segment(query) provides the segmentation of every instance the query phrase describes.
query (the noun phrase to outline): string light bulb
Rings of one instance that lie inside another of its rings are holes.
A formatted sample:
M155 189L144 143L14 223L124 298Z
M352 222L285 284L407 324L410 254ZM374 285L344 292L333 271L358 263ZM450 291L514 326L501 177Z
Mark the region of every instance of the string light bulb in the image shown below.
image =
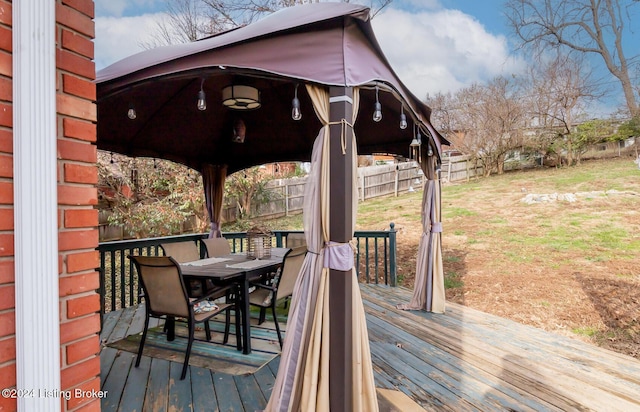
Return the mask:
M127 115L129 119L134 120L137 118L137 113L133 105L134 104L130 104L127 113Z
M403 105L401 105L400 123L399 125L400 129L404 130L405 129L408 127L408 122L407 124L406 116L403 109Z
M205 111L207 107L206 99L206 95L203 89L204 79L203 80L202 78L200 91L198 92L197 99L197 109L201 111Z
M379 91L377 84L375 88L376 94L376 102L374 107L373 120L375 122L379 122L382 120L382 116L381 105L379 101L378 91Z
M294 93L294 97L292 101L292 119L296 121L299 121L302 117L301 111L300 108L300 102L297 95L297 92L299 84L296 84Z

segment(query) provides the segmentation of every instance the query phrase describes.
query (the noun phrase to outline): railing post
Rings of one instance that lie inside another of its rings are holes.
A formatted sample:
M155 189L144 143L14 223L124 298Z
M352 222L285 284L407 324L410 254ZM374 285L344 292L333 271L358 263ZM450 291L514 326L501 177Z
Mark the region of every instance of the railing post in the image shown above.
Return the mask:
M395 223L391 222L389 232L389 256L390 278L390 286L395 287L397 286L397 274L396 253L397 249L396 236Z

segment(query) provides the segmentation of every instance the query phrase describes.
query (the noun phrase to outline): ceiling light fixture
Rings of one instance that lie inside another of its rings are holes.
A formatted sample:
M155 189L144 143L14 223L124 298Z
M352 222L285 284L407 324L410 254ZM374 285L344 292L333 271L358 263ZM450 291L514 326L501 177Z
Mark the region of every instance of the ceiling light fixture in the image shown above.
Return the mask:
M232 109L239 110L251 110L261 108L260 93L255 87L243 85L232 85L224 88L222 92L223 104L224 105Z

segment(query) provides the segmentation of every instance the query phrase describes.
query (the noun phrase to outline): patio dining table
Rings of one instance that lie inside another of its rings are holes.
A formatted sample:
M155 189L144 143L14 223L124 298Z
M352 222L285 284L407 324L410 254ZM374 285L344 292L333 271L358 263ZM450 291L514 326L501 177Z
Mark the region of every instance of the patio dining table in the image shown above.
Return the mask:
M271 248L270 257L260 259L250 258L244 253L236 253L218 257L202 259L196 261L181 263L180 266L183 277L193 279L209 279L216 285L225 285L234 284L238 286L241 303L242 319L242 345L244 354L251 353L250 311L249 296L250 280L275 272L282 264L284 256L288 250L287 248Z

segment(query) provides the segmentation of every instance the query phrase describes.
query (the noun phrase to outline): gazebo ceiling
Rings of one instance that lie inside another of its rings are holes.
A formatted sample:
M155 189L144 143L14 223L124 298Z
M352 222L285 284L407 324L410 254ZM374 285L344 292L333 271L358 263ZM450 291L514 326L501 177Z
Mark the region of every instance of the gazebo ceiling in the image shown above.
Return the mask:
M229 173L251 166L277 161L309 160L313 142L321 126L304 87L306 83L360 88L360 111L354 126L360 154L387 153L408 156L415 122L421 129L424 136L432 135L432 144L439 154L441 144L448 144L432 127L429 121L430 109L416 98L398 79L382 53L371 28L368 8L344 3L315 3L281 10L253 24L192 43L152 49L126 58L100 71L97 76L98 148L131 156L145 156L169 159L200 170L203 164L228 164ZM245 85L255 87L260 93L261 107L254 110L233 110L222 105L222 90L229 85ZM245 143L232 143L233 128L240 118L246 127ZM297 121L292 119L291 110L296 84L303 118ZM381 122L374 122L372 116L376 99L376 85L383 115ZM200 89L205 92L207 109L199 111L196 104ZM399 128L401 105L408 118L409 127L403 130ZM136 118L132 120L126 115L130 108L135 109Z

